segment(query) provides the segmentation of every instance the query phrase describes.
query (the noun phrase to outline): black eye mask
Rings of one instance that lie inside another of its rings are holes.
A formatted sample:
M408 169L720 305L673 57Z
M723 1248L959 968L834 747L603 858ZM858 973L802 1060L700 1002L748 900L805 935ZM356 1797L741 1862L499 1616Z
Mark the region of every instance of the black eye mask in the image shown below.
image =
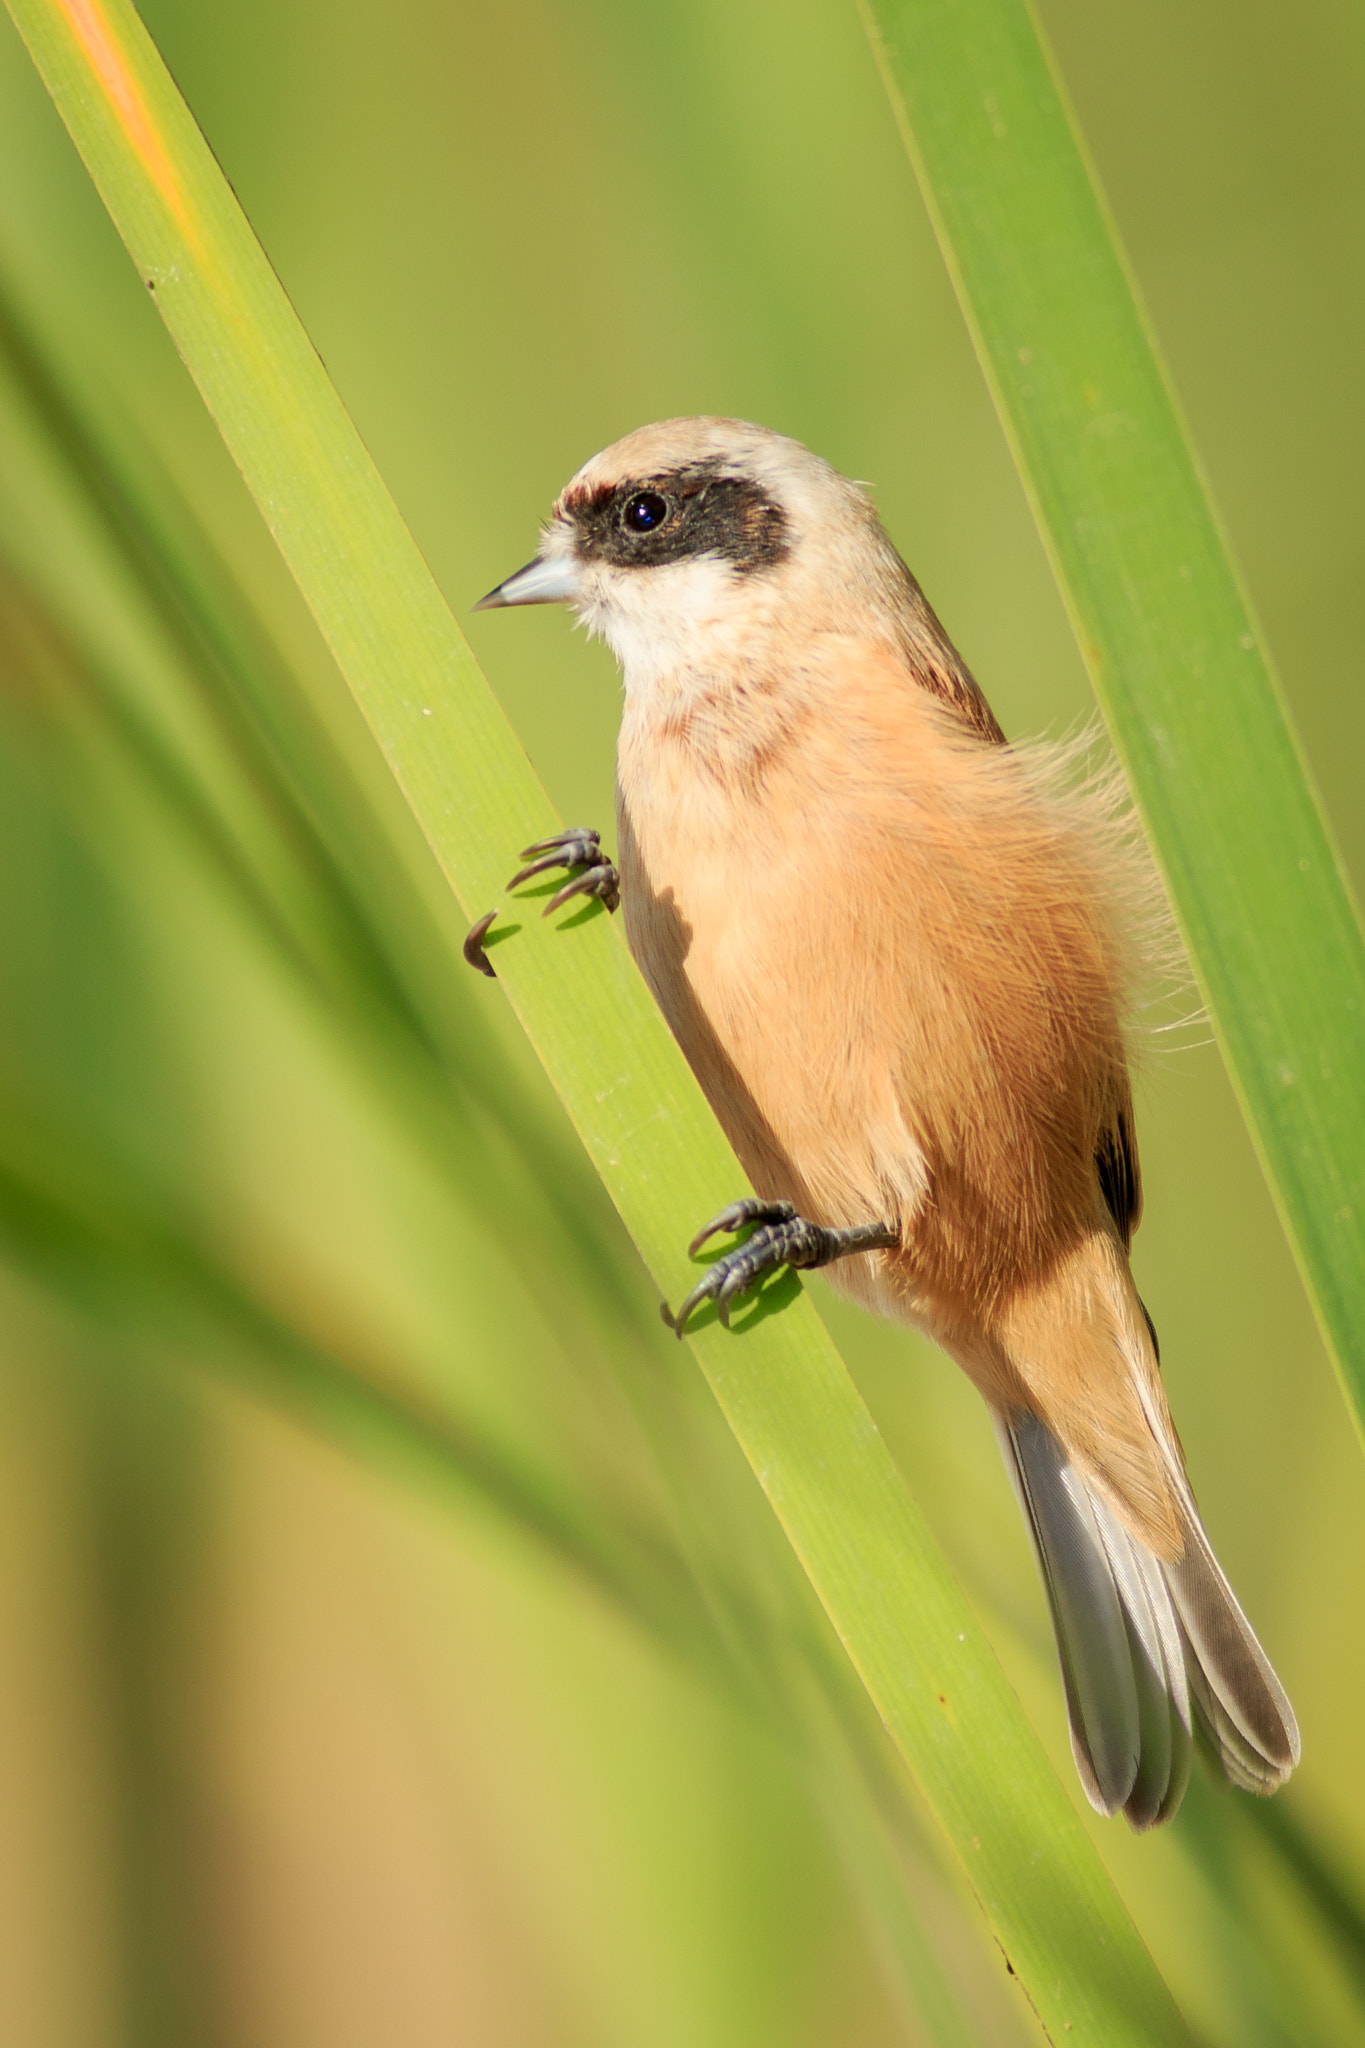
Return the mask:
M575 550L581 560L603 560L615 566L644 568L707 555L727 561L742 575L778 565L789 554L791 545L787 515L765 487L751 478L724 474L716 464L700 464L631 480L567 508L576 530Z

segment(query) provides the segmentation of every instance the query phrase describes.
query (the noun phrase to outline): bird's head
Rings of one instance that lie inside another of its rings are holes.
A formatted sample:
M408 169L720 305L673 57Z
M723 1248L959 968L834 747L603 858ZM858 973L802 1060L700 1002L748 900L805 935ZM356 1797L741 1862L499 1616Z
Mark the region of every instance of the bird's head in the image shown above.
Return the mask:
M482 598L479 608L567 601L591 633L606 638L623 667L628 693L680 672L714 669L751 651L759 639L803 621L811 626L872 596L893 557L865 494L797 442L752 424L718 417L678 418L639 429L589 460L569 482L555 504L534 560Z

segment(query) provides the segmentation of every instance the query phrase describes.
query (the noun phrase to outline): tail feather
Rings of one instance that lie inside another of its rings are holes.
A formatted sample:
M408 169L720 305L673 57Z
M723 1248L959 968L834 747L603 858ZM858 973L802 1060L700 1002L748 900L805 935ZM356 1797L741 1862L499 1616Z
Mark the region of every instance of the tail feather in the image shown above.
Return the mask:
M1179 1503L1185 1539L1181 1556L1165 1561L1162 1570L1179 1618L1203 1733L1212 1742L1227 1776L1245 1789L1269 1794L1282 1784L1300 1760L1301 1744L1296 1719L1286 1694L1216 1558L1206 1535L1164 1407L1158 1411L1150 1385L1139 1388L1153 1433L1163 1447L1172 1487Z
M1178 1807L1188 1783L1193 1751L1190 1697L1183 1640L1159 1561L1123 1525L1107 1503L1092 1494L1092 1504L1123 1609L1140 1711L1141 1740L1137 1772L1123 1811L1138 1832L1169 1819Z
M1200 1718L1218 1750L1223 1769L1232 1781L1256 1792L1272 1792L1298 1764L1301 1751L1299 1732L1290 1702L1214 1556L1191 1500L1187 1541L1183 1555L1163 1567L1198 1679L1194 1690Z
M996 1419L1000 1441L1031 1530L1050 1604L1067 1695L1073 1753L1090 1802L1105 1815L1122 1810L1137 1831L1171 1818L1189 1781L1194 1726L1231 1782L1257 1793L1273 1791L1299 1760L1299 1737L1291 1707L1210 1549L1182 1471L1176 1484L1186 1542L1179 1558L1161 1560L1126 1528L1110 1503L1086 1480L1042 1420L1021 1410Z
M1054 1622L1068 1706L1075 1762L1092 1804L1109 1815L1126 1803L1136 1779L1141 1742L1141 1717L1124 1611L1096 1520L1093 1499L1054 1438L1036 1418L1018 1412L1001 1426L1001 1438L1033 1533Z

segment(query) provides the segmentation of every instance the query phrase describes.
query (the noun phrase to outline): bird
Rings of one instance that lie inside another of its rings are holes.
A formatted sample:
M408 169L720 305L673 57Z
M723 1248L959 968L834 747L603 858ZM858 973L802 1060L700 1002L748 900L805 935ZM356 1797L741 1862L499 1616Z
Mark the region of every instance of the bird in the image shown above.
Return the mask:
M1237 1787L1270 1794L1300 1761L1300 1734L1287 1696L1215 1557L1199 1515L1161 1380L1157 1337L1128 1265L1143 1200L1128 1066L1155 881L1111 774L1079 773L1065 742L1011 742L880 521L869 492L793 439L741 420L707 416L671 419L633 431L583 465L556 500L532 561L482 598L476 610L561 601L614 652L623 677L613 863L594 828L573 828L528 848L513 887L557 867L571 874L551 908L578 894L620 904L628 946L754 1188L703 1226L689 1252L724 1232L735 1237L670 1318L680 1334L709 1301L727 1323L731 1302L783 1266L815 1269L864 1306L917 1328L958 1363L986 1400L1036 1554L1056 1637L1076 1768L1090 1804L1142 1831L1170 1820L1182 1801L1196 1747ZM488 971L479 922L466 957Z

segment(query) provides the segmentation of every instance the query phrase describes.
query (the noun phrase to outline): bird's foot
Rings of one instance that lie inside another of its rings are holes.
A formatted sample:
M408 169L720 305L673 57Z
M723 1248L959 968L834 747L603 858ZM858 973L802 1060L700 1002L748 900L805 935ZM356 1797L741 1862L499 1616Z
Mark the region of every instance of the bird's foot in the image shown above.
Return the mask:
M720 1321L728 1328L730 1304L736 1296L746 1292L766 1273L787 1265L802 1270L823 1266L843 1257L872 1249L888 1249L900 1244L899 1231L882 1222L841 1229L822 1227L800 1216L791 1202L745 1197L726 1208L699 1232L688 1247L693 1257L711 1237L723 1231L734 1232L753 1224L759 1226L741 1245L717 1259L683 1301L675 1316L664 1303L660 1306L664 1321L681 1339L692 1314L705 1300L714 1299Z
M617 868L603 853L598 832L591 828L576 827L568 829L523 849L521 857L529 863L514 876L507 886L511 890L539 875L557 867L583 869L552 896L542 914L547 916L577 894L601 900L610 913L618 909L620 898L620 878Z
M616 867L603 853L597 830L576 826L523 849L521 858L528 863L507 884L509 891L554 868L582 868L584 872L573 877L546 902L542 915L549 915L576 895L601 900L610 913L617 911L620 899L620 877ZM497 914L494 910L473 923L463 943L463 957L470 966L493 979L497 975L483 944Z

